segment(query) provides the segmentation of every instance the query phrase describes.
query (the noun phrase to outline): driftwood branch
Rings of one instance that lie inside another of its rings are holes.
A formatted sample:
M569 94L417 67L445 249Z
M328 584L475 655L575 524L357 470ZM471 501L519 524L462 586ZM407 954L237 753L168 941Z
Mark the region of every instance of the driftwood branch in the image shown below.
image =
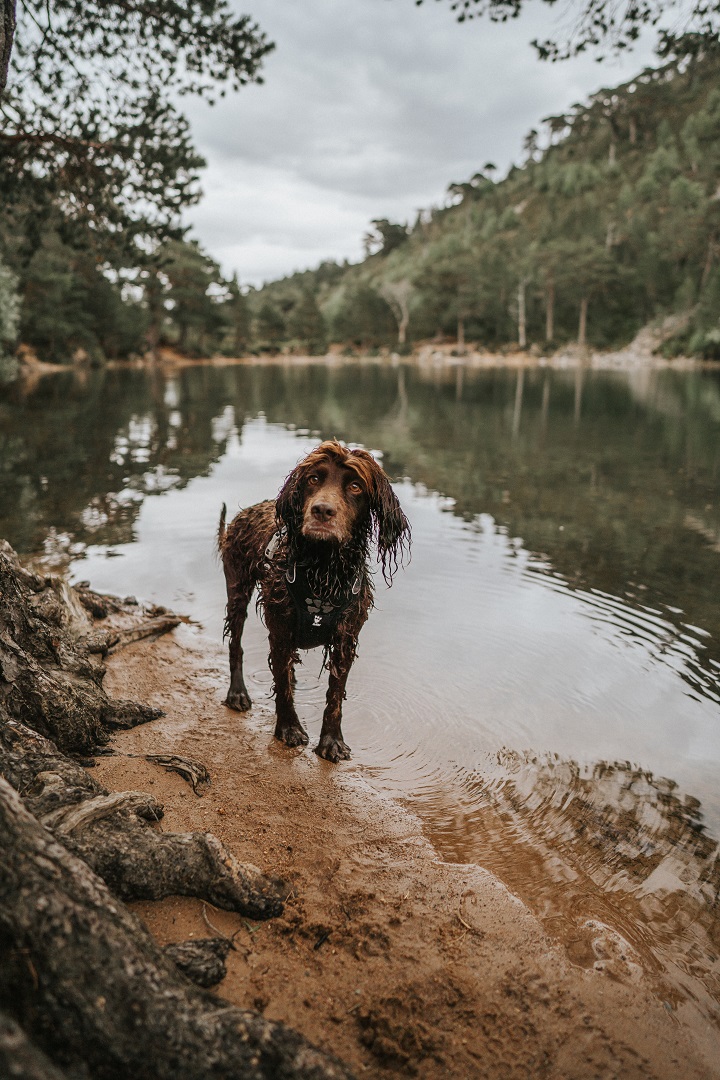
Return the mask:
M177 773L190 783L195 794L200 795L204 792L199 790L199 788L205 789L210 785L211 781L209 772L204 764L192 758L175 755L150 754L145 755L145 759L150 762L159 765L169 771Z
M170 631L184 621L181 617L173 614L167 614L150 619L131 629L118 634L118 640L112 645L112 651L149 637L158 637Z

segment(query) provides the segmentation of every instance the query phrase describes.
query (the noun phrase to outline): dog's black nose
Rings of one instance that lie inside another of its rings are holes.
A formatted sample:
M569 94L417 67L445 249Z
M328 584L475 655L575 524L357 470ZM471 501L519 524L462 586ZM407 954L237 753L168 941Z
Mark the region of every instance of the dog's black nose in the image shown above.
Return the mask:
M312 505L311 511L313 516L322 522L326 522L332 519L336 514L336 508L325 502L317 502Z

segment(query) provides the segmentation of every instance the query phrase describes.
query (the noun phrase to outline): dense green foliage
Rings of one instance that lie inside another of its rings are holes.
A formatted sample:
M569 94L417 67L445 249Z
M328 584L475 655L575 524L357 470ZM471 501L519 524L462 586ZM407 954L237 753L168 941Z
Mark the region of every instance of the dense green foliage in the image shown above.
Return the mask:
M189 355L199 356L218 351L234 354L246 350L249 334L247 300L234 280L225 281L216 262L204 254L196 242L174 240L157 247L151 262L139 270L118 272L98 264L90 248L64 243L56 230L48 229L27 264L21 268L19 338L45 361L62 362L82 355L92 362L138 354L161 345L174 346ZM6 288L18 287L18 279L13 275ZM0 309L3 286L0 278ZM7 340L16 336L8 331Z
M166 332L189 351L218 347L230 323L236 340L238 292L220 278L218 268L192 244L182 244L181 211L199 199L198 171L204 163L191 144L188 122L177 107L184 94L213 98L258 78L262 61L272 47L250 17L236 15L225 0L19 0L0 0L0 255L15 276L21 305L20 338L46 359L67 360L80 349L91 358L124 355L154 347Z
M180 211L199 197L198 170L203 162L191 145L187 120L177 109L178 98L190 92L211 99L227 85L235 88L257 78L262 59L272 47L249 17L235 17L226 0L193 0L185 4L164 0L17 0L17 22L10 51L6 40L7 85L0 99L0 184L6 228L22 235L26 246L34 250L50 208L61 222L65 240L76 232L106 259L136 262L150 241L177 232ZM11 26L15 0L0 0L5 26Z
M411 229L374 221L374 253L350 268L331 264L266 285L252 300L262 314L259 344L291 343L289 332L283 340L279 320L271 342L265 331L274 313L285 321L309 290L315 293L330 339L366 348L408 339L453 336L462 344L466 336L489 348L515 344L559 345L571 341L605 347L628 341L646 323L675 313L676 336L665 348L720 358L720 200L717 187L720 170L720 53L715 47L700 51L692 40L690 52L619 87L600 91L565 115L547 118L525 141L526 163L495 182L492 165L448 190L449 205L420 215Z

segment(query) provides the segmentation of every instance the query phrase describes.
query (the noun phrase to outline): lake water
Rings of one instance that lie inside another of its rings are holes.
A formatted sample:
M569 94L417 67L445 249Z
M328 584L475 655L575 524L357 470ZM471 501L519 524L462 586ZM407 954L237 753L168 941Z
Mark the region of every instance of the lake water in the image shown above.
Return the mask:
M6 391L0 406L0 532L22 553L34 552L101 590L135 594L186 612L221 639L225 588L213 549L220 504L234 510L275 494L294 464L323 437L363 445L381 457L413 526L413 559L388 591L378 577L376 610L361 634L359 658L350 675L344 727L356 767L373 786L408 803L443 858L486 866L529 904L579 965L642 964L655 974L669 1009L697 1008L717 1020L720 995L720 859L720 372L646 371L631 373L417 367L368 364L202 366L169 373L122 370L51 376L30 391ZM316 740L324 698L319 652L310 652L299 674L299 713ZM246 653L250 692L258 700L269 698L266 635L256 618L249 627Z

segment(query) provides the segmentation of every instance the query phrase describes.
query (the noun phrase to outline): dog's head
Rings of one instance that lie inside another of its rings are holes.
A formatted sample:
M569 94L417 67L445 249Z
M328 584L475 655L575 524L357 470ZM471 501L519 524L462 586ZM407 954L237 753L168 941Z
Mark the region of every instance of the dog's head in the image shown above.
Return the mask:
M291 472L279 494L276 505L277 516L291 534L312 541L344 545L356 540L366 543L375 538L385 580L389 583L403 553L410 545L410 527L387 476L371 454L361 449L350 450L333 439L317 447Z

